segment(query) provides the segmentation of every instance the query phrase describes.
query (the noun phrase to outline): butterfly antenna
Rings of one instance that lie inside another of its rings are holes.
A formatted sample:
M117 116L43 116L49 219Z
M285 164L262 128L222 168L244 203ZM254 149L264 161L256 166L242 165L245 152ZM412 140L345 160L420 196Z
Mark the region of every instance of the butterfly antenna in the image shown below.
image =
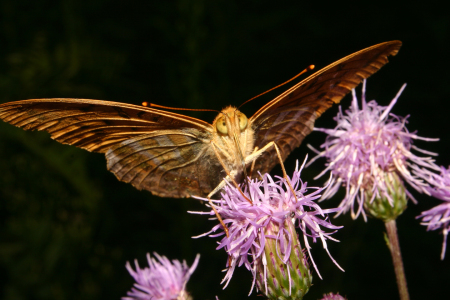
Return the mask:
M301 75L305 73L314 69L316 67L313 65L311 65L309 66L301 72L292 78L262 93L256 96L255 96L241 104L238 108L238 109L244 105L245 104L267 93L288 83L295 79Z
M151 103L147 102L142 102L142 106L153 108L158 108L170 110L174 110L191 111L210 111L219 113L221 112L216 110L210 109L195 109L183 108L179 108L164 106Z

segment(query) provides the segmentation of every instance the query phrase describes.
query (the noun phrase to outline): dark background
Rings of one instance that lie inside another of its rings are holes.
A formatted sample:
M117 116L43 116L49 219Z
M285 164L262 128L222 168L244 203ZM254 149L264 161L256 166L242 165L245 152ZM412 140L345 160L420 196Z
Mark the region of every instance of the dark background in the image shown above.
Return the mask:
M179 107L220 109L229 104L236 105L288 79L310 64L315 64L318 69L344 56L377 43L397 39L404 43L399 55L368 81L368 97L386 106L404 82L409 84L392 112L402 116L411 115L408 128L422 136L442 138L438 143L417 142L419 147L439 153L438 165L450 164L448 124L450 94L447 87L450 80L449 38L450 20L448 11L430 1L387 2L373 1L219 1L195 0L163 1L47 1L1 0L0 5L0 102L33 98L58 97L101 99L139 104L144 101ZM155 251L172 259L185 259L191 264L197 252L202 254L200 264L187 287L196 299L246 299L251 283L250 273L242 268L237 271L229 286L223 291L220 282L227 257L223 251L215 251L216 240L207 238L192 241L190 237L207 231L214 224L205 217L186 214L187 210L205 209L195 199L160 199L119 181L105 169L105 157L53 142L46 133L26 132L3 123L0 128L0 297L4 299L120 299L133 283L124 267L125 262L138 258L141 266L145 266L145 253ZM390 255L383 241L383 224L378 220L352 221L348 215L332 221L346 227L334 235L342 242L329 244L330 251L347 272L342 273L331 262L319 244L314 244L313 253L324 280L314 276L314 285L305 299L318 299L324 292L339 291L350 299L398 299ZM448 294L449 260L439 261L442 237L438 232L427 232L414 217L437 204L437 200L415 194L420 203L411 206L397 221L411 299L442 299ZM292 171L296 159L304 160L308 142L318 148L325 136L314 132L285 164ZM283 88L244 106L243 111L249 116L280 92ZM318 161L302 177L312 185L320 185L323 181L312 181L324 162ZM334 127L332 119L338 109L334 107L315 123L320 127ZM212 122L215 113L198 113L193 115ZM336 206L339 199L335 199L324 206ZM348 96L343 102L345 108L350 102ZM254 291L250 299L259 299Z

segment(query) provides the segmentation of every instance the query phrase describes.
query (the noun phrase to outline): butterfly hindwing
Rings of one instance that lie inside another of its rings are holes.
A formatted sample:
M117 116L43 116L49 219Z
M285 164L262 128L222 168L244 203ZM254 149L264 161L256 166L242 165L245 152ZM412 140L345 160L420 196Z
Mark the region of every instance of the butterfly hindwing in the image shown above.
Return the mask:
M213 151L209 145L211 139L209 135L194 129L184 132L180 130L159 130L127 140L109 150L106 154L109 169L122 181L131 183L135 188L148 190L159 196L180 198L194 195L205 196L218 185L225 174Z

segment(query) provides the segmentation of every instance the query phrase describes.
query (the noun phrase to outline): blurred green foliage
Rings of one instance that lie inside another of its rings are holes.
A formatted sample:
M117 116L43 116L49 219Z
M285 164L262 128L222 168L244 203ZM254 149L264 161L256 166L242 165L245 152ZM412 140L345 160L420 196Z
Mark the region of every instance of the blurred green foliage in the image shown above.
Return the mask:
M220 109L229 104L237 105L249 98L289 78L311 63L321 67L357 50L386 40L401 39L405 44L398 56L368 83L368 96L386 104L405 80L409 85L393 112L402 115L412 114L409 129L419 129L422 136L442 137L442 142L420 147L441 153L440 164L449 165L446 115L449 110L449 16L440 6L414 1L407 4L388 2L337 2L333 3L289 1L217 1L195 0L160 1L52 1L1 0L0 8L0 102L34 98L59 97L103 99L137 104L147 101L173 106ZM27 132L0 123L0 297L7 299L120 299L131 286L132 282L124 267L125 261L138 258L144 266L145 253L155 251L172 258L185 259L191 264L197 252L202 254L199 266L188 286L195 299L245 298L251 284L249 272L239 269L225 292L219 285L226 259L226 254L214 250L215 241L211 239L191 240L191 236L206 232L213 225L205 218L189 215L185 211L205 209L196 200L160 199L118 181L107 171L103 156L53 142L46 133ZM313 253L325 280L316 278L307 299L318 299L324 292L337 291L351 299L397 299L397 292L389 255L382 238L382 224L372 220L367 224L341 217L333 222L347 226L336 237L343 242L330 246L332 254L347 272L339 272L317 244ZM439 261L441 237L435 232L427 233L414 217L438 202L418 195L419 205L413 206L399 219L400 241L405 253L405 265L412 298L438 298L446 292L448 261ZM250 115L274 94L245 105L243 111ZM317 124L322 127L333 126L334 111L324 114ZM303 146L288 159L291 170L296 158L303 160L307 148ZM310 184L315 185L311 178L321 170L317 163L304 173ZM318 146L324 137L313 133L305 142ZM196 112L192 115L211 121L214 115Z

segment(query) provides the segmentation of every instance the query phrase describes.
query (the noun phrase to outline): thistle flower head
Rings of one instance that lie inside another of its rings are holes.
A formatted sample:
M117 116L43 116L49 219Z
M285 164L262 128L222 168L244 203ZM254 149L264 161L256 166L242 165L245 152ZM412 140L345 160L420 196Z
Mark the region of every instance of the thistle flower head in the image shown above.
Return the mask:
M335 294L331 293L327 294L324 294L324 297L319 300L346 300L346 298L340 295L338 294L340 293Z
M353 218L357 218L361 213L366 220L364 206L371 203L376 199L384 199L388 206L396 207L394 214L400 214L406 206L406 196L415 201L412 195L406 190L403 182L407 182L412 187L420 192L426 192L427 184L421 177L420 168L438 169L431 157L423 157L413 154L412 149L427 155L435 155L435 154L418 148L413 145L414 140L434 141L438 139L423 138L418 136L413 132L409 132L406 127L407 119L395 115L390 112L406 85L403 86L388 106L380 106L373 100L366 104L365 97L365 81L363 81L362 107L358 107L358 101L354 89L352 93L353 99L350 107L344 114L340 106L338 114L335 118L337 125L335 129L326 129L316 128L315 130L324 132L328 135L324 144L320 146L325 150L320 152L314 149L317 155L310 163L320 157L324 157L328 160L327 167L319 176L330 170L334 178L323 198L327 199L332 197L342 185L346 187L346 195L339 206L341 210L338 214L350 211ZM371 208L376 215L380 208L383 214L387 207L378 204ZM405 199L404 204L397 203L395 199ZM412 170L416 171L414 176Z
M444 259L446 248L447 236L450 229L450 165L448 169L441 167L441 171L440 175L431 172L427 172L427 180L431 186L427 189L432 196L444 201L442 203L429 210L423 212L416 218L422 218L422 223L420 224L427 226L427 231L438 230L442 230L443 238L443 242L441 254L441 259Z
M290 295L296 299L300 299L307 291L311 282L309 267L301 248L295 226L301 230L306 249L316 270L316 266L310 254L309 237L314 241L320 240L328 253L326 239L335 240L329 236L341 227L335 226L330 223L326 214L333 212L337 209L321 209L314 200L319 199L324 188L310 187L299 178L303 165L299 170L298 163L292 178L288 178L295 192L295 197L288 185L286 179L278 177L275 181L270 175L265 174L262 180L249 180L248 185L242 185L244 191L229 184L225 187L222 193L222 199L213 201L215 207L228 228L229 236L226 236L221 224L217 224L208 232L199 236L222 237L217 249L224 248L229 256L228 269L223 281L226 287L231 279L236 266L244 266L252 272L254 278L252 288L256 280L259 290L272 299L274 293L282 293L284 298L279 299L290 299ZM213 211L192 213L214 215ZM325 233L324 229L332 230Z
M153 254L158 260L150 257L150 254L146 254L149 266L141 269L136 259L134 271L129 262L127 262L126 267L130 274L136 281L133 288L127 293L128 297L123 297L122 300L186 300L191 299L185 290L186 283L196 268L199 260L200 255L197 255L193 265L189 268L185 261L181 262L177 260L172 260L172 262L164 256L160 256L156 253Z

